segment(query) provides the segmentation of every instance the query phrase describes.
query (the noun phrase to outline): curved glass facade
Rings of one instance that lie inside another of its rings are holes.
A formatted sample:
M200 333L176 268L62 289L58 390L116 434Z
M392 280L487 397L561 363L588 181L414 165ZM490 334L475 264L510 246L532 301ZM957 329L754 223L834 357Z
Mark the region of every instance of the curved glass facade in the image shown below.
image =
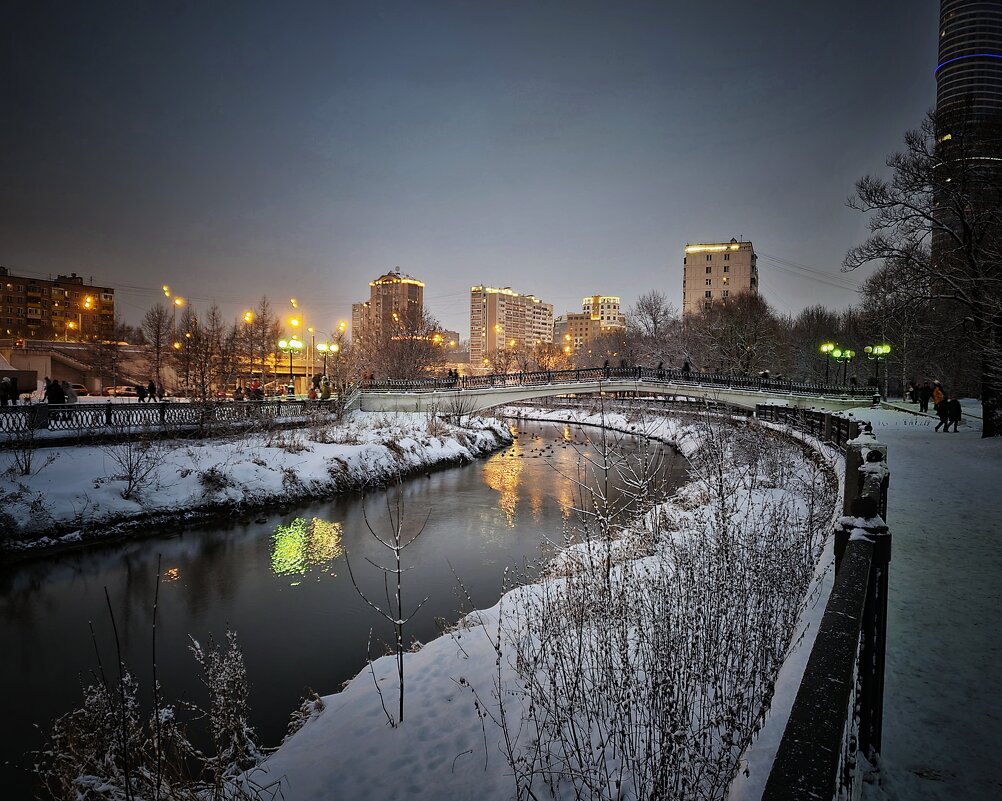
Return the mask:
M966 110L978 117L1002 115L1002 0L942 0L940 18L939 59L936 72L937 86L937 109L940 114Z

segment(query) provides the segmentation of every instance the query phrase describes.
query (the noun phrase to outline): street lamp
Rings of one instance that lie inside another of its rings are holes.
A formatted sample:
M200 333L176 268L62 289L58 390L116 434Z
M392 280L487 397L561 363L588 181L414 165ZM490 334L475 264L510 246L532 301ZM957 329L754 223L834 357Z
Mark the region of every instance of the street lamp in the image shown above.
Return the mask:
M840 365L844 365L843 374L843 383L847 383L847 370L848 362L852 360L855 355L855 351L848 349L840 349L836 347L831 352L831 357L835 359Z
M877 392L880 393L879 374L879 365L880 361L886 359L891 351L891 346L885 343L881 343L873 346L866 346L864 349L868 359L875 362L874 384L877 388ZM886 366L885 368L885 384L886 382ZM886 390L884 395L886 398Z
M287 386L287 394L292 397L295 393L295 389L293 369L293 355L301 351L304 346L302 342L298 340L294 336L289 340L280 340L277 345L281 351L289 354L289 382Z
M829 380L829 374L830 356L832 352L837 346L831 342L825 342L820 347L820 351L825 355L826 375L826 384Z
M327 376L327 362L328 354L331 353L338 354L340 349L337 343L331 343L324 341L316 345L316 350L322 353L324 358L323 367L323 375Z

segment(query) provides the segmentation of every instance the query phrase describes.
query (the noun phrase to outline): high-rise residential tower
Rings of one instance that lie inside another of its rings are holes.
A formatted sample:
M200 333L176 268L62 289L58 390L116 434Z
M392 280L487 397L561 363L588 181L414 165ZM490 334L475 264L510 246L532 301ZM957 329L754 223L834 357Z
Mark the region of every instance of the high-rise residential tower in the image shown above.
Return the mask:
M698 312L704 303L710 301L723 301L743 292L758 292L757 256L750 241L739 241L733 238L728 242L687 244L684 251L683 266L683 314Z
M519 349L553 341L553 305L543 302L533 295L522 295L509 288L495 288L479 285L471 288L470 312L470 364L479 368L492 351L506 348Z
M370 300L352 304L352 337L359 338L370 335L378 337L397 328L406 331L418 330L423 316L423 297L424 283L401 272L398 266L395 271L389 272L370 282Z
M937 92L936 106L941 126L948 117L962 115L984 118L1002 115L1002 2L981 0L941 0L939 35L939 56L936 70Z

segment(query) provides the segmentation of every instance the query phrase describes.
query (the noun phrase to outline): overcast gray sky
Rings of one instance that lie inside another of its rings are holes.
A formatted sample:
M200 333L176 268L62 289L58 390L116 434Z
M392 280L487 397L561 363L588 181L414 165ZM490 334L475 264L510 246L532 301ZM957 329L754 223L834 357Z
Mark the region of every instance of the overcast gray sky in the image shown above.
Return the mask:
M0 11L0 263L17 273L45 276L74 271L117 288L122 319L136 323L166 283L202 308L215 299L231 318L266 294L282 312L296 296L310 324L327 331L368 293L368 281L396 266L426 282L426 306L447 327L468 335L468 289L474 284L506 285L554 304L556 314L579 309L583 294L620 294L626 307L646 290L659 289L681 305L681 262L684 243L744 236L756 244L764 296L782 313L820 302L840 309L853 302L859 277L837 271L845 250L865 237L865 218L843 206L857 177L875 171L934 103L938 3L933 0L805 2L384 2L7 2Z

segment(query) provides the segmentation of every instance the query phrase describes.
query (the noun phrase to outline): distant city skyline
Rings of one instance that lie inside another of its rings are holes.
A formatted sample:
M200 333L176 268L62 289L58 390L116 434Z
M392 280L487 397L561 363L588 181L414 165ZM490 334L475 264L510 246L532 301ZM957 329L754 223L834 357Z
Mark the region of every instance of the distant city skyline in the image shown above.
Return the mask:
M762 295L782 314L816 303L844 309L864 275L837 271L846 250L866 237L865 217L843 207L857 177L884 172L883 162L934 103L938 4L893 0L877 5L855 1L834 6L802 4L611 5L607 4L313 3L126 7L99 2L53 8L17 1L0 12L8 36L0 57L0 106L7 124L0 129L0 263L16 274L43 277L74 272L114 288L122 320L135 324L168 286L202 310L215 300L232 320L266 294L280 310L294 296L319 328L349 319L372 277L399 267L426 283L425 308L446 327L468 335L468 297L472 285L509 286L553 304L555 315L579 309L582 288L621 297L624 311L643 293L656 288L681 308L681 251L688 242L754 239L759 258Z

